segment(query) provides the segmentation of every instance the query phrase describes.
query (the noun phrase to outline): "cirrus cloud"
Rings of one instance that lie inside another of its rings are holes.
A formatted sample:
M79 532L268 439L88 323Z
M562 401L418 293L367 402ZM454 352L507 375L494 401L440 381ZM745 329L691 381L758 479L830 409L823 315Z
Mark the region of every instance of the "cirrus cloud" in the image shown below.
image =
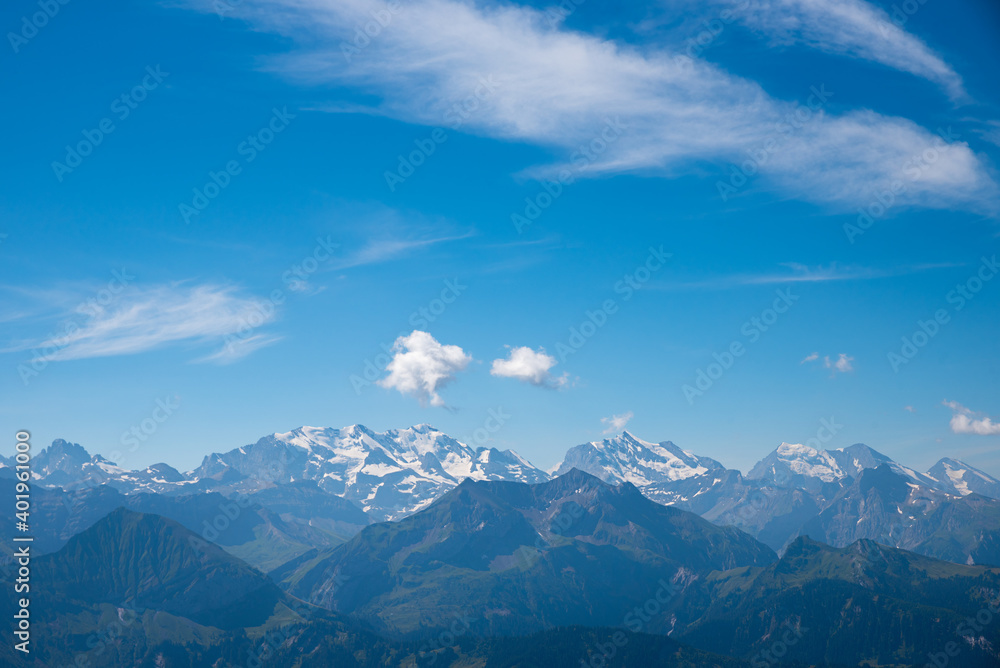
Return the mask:
M998 190L982 160L962 141L943 140L912 121L861 109L836 115L824 113L822 100L803 123L793 120L809 109L796 102L773 98L756 82L729 73L716 65L655 44L637 46L553 24L543 11L500 2L473 3L456 0L407 0L397 17L350 59L344 56L359 28L386 5L374 0L243 0L231 12L255 28L287 36L294 50L272 61L272 68L304 84L347 86L381 100L366 112L428 126L442 126L454 105L488 86L491 93L477 97L477 111L462 122L462 131L552 149L557 164L525 172L539 177L550 176L569 164L579 177L629 172L651 173L669 177L745 161L746 152L770 145L769 158L760 164L761 184L809 201L831 203L840 208L864 204L896 182L908 184L895 201L902 205L994 211ZM907 178L907 166L931 148L938 149L933 164L923 165L918 181ZM625 130L597 154L590 151L610 121ZM209 12L209 0L191 0Z
M87 318L79 322L72 315L59 332L44 338L24 341L4 350L4 352L32 351L32 361L62 361L136 354L173 345L215 343L239 333L255 329L273 321L277 315L274 306L266 301L239 295L233 286L205 285L192 286L180 283L147 287L135 286L120 294L108 306L92 310ZM277 341L278 337L263 333L251 337L252 345L244 346L237 351L228 342L220 351L195 361L228 362L245 356L254 350Z
M884 10L865 0L755 0L752 10L747 10L747 0L714 0L714 4L729 7L733 16L749 28L780 44L801 44L821 51L875 62L928 80L942 87L952 100L961 101L967 98L961 77L920 38L904 30L902 26L909 17L896 6L893 11L902 15L903 23Z

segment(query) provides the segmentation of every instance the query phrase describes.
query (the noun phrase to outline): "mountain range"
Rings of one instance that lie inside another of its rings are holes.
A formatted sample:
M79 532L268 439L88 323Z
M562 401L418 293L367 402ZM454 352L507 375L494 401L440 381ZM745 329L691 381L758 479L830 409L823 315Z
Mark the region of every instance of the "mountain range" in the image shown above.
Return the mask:
M131 472L72 443L58 439L33 460L37 483L78 495L103 485L127 496L150 494L173 496L215 492L228 496L250 495L285 519L300 524L327 521L330 539L310 543L320 549L344 542L369 523L400 519L424 509L465 480L540 483L577 468L611 484L628 483L656 502L693 512L718 525L738 527L780 553L799 535L807 535L839 548L864 538L961 563L998 563L1000 480L955 459L945 458L922 474L861 443L837 450L819 450L805 445L782 443L745 474L668 442L654 443L641 440L626 431L618 436L569 448L561 464L547 474L513 451L471 447L425 424L381 433L356 425L342 429L305 427L263 437L255 443L206 456L198 468L182 473L164 463ZM343 503L325 519L309 516L321 497L325 505ZM298 512L276 498L306 495L307 484L311 495L307 503L300 499ZM359 509L367 519L340 517ZM258 566L273 566L277 560L256 559ZM308 551L300 540L300 546L281 555Z

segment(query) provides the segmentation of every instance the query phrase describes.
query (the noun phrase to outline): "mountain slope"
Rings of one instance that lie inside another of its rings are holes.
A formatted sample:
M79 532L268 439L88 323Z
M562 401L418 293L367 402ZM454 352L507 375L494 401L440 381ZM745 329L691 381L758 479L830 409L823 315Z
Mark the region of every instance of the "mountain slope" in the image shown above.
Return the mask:
M834 546L844 546L860 539L868 539L922 554L959 563L982 563L1000 566L1000 501L973 494L963 497L919 485L887 465L865 471L823 510L802 526L801 534Z
M767 663L767 656L808 665L856 665L903 666L922 665L954 641L962 658L953 665L984 667L996 665L1000 658L1000 625L983 625L976 631L965 621L991 606L1000 613L1000 569L955 565L863 540L838 550L801 537L791 545L782 558L770 566L715 573L687 591L678 603L679 615L693 615L693 621L682 619L676 637L700 647Z
M717 527L693 514L651 502L628 482L614 488L587 474L574 470L549 482L534 485L467 480L427 508L400 521L370 526L346 544L320 554L284 577L284 585L297 596L336 611L353 614L392 633L407 634L448 625L459 614L475 617L475 634L513 633L570 624L620 625L630 609L673 581L679 586L700 571L771 562L774 552L736 529Z
M264 575L173 521L155 515L141 514L120 507L72 539L59 552L39 558L35 564L38 581L47 583L43 595L64 605L86 608L102 603L117 605L127 604L138 609L151 608L189 619L199 624L225 629L263 624L286 596Z

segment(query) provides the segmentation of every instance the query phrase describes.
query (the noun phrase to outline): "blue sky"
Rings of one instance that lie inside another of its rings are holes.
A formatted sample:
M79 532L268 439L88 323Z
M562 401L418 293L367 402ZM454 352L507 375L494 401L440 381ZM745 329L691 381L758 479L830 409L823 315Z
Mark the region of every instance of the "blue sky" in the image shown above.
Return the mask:
M861 441L921 470L949 455L1000 475L999 280L991 281L998 240L1000 113L995 63L1000 61L1000 10L988 2L866 3L744 2L536 5L446 0L306 2L66 3L43 21L38 3L19 2L3 8L6 157L3 163L0 359L4 372L1 431L31 430L37 445L61 436L104 455L121 449L122 434L145 425L141 446L122 463L133 468L159 461L190 469L204 456L305 424L385 429L428 422L464 441L515 449L547 469L571 446L624 426L646 440L667 440L745 470L780 443L822 438L831 449ZM488 441L477 438L493 409L508 417Z

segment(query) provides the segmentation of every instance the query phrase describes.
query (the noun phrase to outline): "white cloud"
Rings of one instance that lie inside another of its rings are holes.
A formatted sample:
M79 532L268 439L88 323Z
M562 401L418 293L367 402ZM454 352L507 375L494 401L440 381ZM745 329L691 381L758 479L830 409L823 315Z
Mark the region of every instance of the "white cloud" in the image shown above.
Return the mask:
M634 417L634 413L631 411L618 415L614 415L610 417L601 418L601 422L609 426L602 432L606 434L616 433L622 431L630 420Z
M733 15L747 26L783 44L799 43L823 51L871 61L924 78L940 86L953 100L960 101L967 98L960 76L922 40L899 27L887 12L865 0L754 0L752 9L734 10ZM746 4L744 0L716 0L717 4L731 8Z
M495 376L513 378L537 386L555 388L562 387L567 383L568 377L567 372L559 377L552 376L550 369L558 363L554 357L545 353L543 348L536 351L528 347L518 347L512 349L506 359L496 359L492 362L491 374Z
M61 326L58 333L45 339L21 343L6 352L32 350L36 360L59 361L134 354L184 342L199 343L218 341L242 331L247 332L272 321L276 315L273 305L253 298L237 296L233 287L209 285L189 287L181 283L147 288L131 287L106 308L98 310L81 322L76 316L68 316L68 325ZM225 357L225 348L206 359ZM273 343L274 337L264 337Z
M915 409L912 405L908 405L904 407L904 410L911 413L915 413Z
M245 337L233 336L227 337L222 348L211 354L196 360L198 362L207 362L222 365L231 364L244 358L256 351L280 341L282 337L260 334L254 334Z
M907 184L896 200L899 205L960 206L978 210L995 208L996 186L977 156L962 142L952 142L916 179L906 178L907 163L935 145L936 136L910 121L861 110L833 117L818 111L798 129L790 131L787 121L801 106L772 98L757 83L731 75L712 64L653 48L644 49L551 25L543 12L525 7L498 3L475 4L451 0L406 0L396 18L348 61L343 52L360 25L371 20L371 11L384 10L385 4L374 0L244 0L232 11L256 28L286 35L299 48L274 62L275 68L304 83L347 85L380 98L379 114L429 126L448 125L447 113L457 103L481 91L477 109L462 123L462 131L552 148L579 176L641 171L666 175L703 170L707 162L722 172L726 163L744 163L747 150L759 149L770 139L778 143L760 169L763 183L812 201L864 205L896 179ZM619 137L590 159L578 153L586 145L602 146L600 135L610 119L624 127ZM208 0L194 0L211 12ZM558 169L534 171L540 176Z
M832 369L835 373L839 372L843 373L853 371L853 364L854 358L844 353L840 353L837 359L833 360L828 356L824 357L824 366L828 369Z
M837 373L846 373L854 370L853 363L855 358L850 356L845 353L840 353L835 360L828 356L823 356L822 363L824 368L832 370L834 375ZM821 357L817 351L800 360L800 364L817 361Z
M364 246L342 260L333 264L334 269L343 269L380 263L406 256L414 251L430 247L442 243L469 238L473 233L465 233L465 234L432 238L412 239L385 238L368 241Z
M454 379L456 373L464 370L473 359L458 346L441 344L428 333L415 329L410 335L398 337L393 346L394 357L387 366L388 375L376 382L381 386L414 396L424 405L446 406L437 391Z
M887 269L868 267L842 267L834 263L828 266L810 266L793 262L780 263L785 270L754 274L731 274L712 279L687 282L656 283L653 287L658 290L675 291L694 289L728 289L749 286L776 284L813 283L869 280L906 275L961 266L954 263L933 263L905 266L898 266Z
M950 423L951 430L957 434L1000 435L1000 423L996 423L989 416L976 417L976 413L956 402L946 400L942 404L952 409L953 413Z

